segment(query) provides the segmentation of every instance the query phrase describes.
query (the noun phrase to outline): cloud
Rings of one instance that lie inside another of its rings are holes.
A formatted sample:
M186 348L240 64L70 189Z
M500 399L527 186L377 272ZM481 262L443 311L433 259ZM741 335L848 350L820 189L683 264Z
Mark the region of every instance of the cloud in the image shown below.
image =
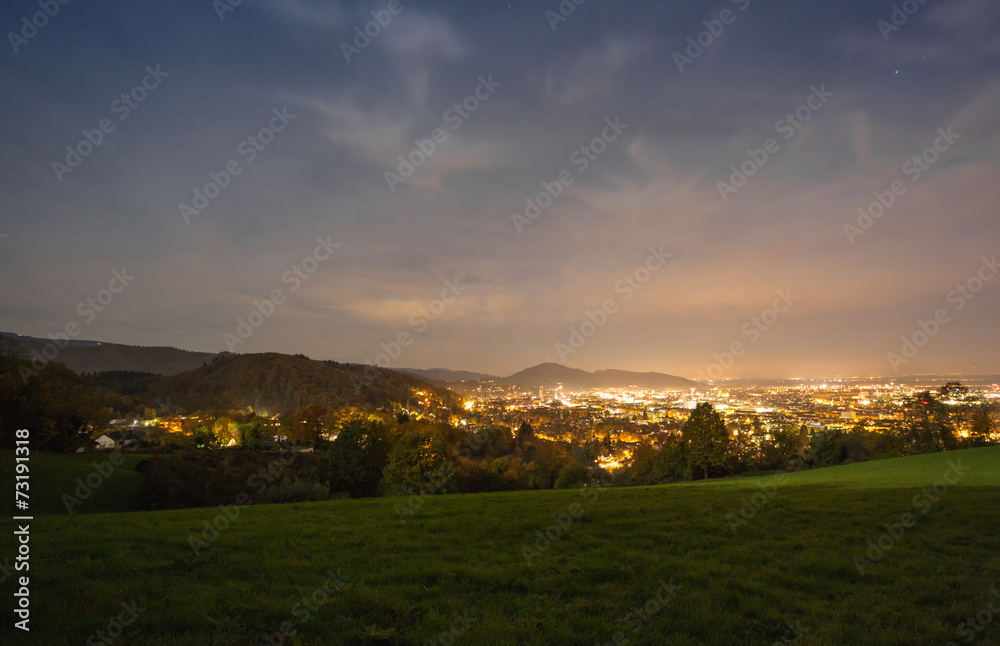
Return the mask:
M569 61L561 61L549 65L544 78L544 87L546 99L549 103L569 105L596 96L609 99L622 81L620 75L626 66L631 64L653 48L653 42L641 37L626 37L614 35L605 37L599 47L581 52Z
M467 54L468 47L456 28L447 19L425 13L415 8L405 7L400 19L400 29L386 29L380 41L388 53L405 58L427 60L436 59L448 61L455 60Z
M442 63L456 61L469 54L469 48L455 27L446 19L422 12L415 8L406 7L397 19L398 23L385 30L378 43L409 90L412 104L415 108L426 108L430 97L434 74Z
M332 100L318 97L300 96L296 99L297 103L317 112L325 118L322 128L322 134L331 142L344 145L357 151L365 158L379 164L390 164L406 145L409 138L410 120L405 114L387 115L378 110L365 109L345 97Z

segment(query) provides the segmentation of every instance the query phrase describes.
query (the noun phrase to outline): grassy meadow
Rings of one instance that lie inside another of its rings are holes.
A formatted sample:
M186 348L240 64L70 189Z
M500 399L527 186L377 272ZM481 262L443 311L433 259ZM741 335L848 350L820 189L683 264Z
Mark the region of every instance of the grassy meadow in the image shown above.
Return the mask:
M422 501L390 498L244 507L226 517L220 509L113 513L130 507L137 455L112 474L81 511L106 512L66 515L59 500L94 456L33 456L33 491L39 505L31 536L32 631L15 635L17 644L511 644L829 645L862 644L901 645L1000 644L1000 596L991 597L1000 587L1000 446L865 463L792 474L648 487L433 496ZM11 634L13 581L5 570L1 586L8 609L3 633ZM1 560L14 553L10 515L4 514Z

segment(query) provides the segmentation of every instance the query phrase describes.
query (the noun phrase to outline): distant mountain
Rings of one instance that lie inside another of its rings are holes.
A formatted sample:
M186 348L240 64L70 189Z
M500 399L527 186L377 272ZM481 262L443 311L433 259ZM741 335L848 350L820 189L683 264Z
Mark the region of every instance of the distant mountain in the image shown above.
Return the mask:
M371 366L312 360L299 355L293 356L274 353L220 356L207 365L185 373L155 379L141 397L151 401L167 401L188 410L203 409L239 409L248 406L260 414L293 414L310 403L332 408L369 405L379 408L392 403L416 405L417 400L431 399L441 405L456 406L461 404L460 398L449 390L437 387L413 376Z
M1000 384L1000 375L976 375L953 374L949 375L915 375L893 376L842 377L778 378L740 378L713 380L713 384L724 384L728 387L751 388L777 387L779 386L792 387L825 384L841 384L851 386L862 386L872 384L888 384L892 383L914 387L935 390L949 382L959 382L964 385L975 388L989 387L994 384Z
M996 384L1000 384L1000 375L907 375L894 378L892 378L896 383L914 386L937 387L942 386L949 382L959 382L967 386L981 387Z
M584 390L606 388L620 388L633 387L658 390L680 390L698 387L696 382L680 377L661 373L651 372L642 373L617 370L600 370L596 372L589 372L554 363L543 363L495 381L500 384L531 388L540 386L547 387L554 387L560 384L567 390Z
M490 380L494 380L498 377L491 375L468 371L459 371L443 368L423 369L399 368L395 371L416 376L428 381L436 383L443 383L469 381Z
M162 375L173 375L195 369L219 356L224 356L230 353L216 354L183 350L171 347L136 346L84 340L72 340L59 351L54 360L63 363L76 373L110 371L130 371L156 373ZM46 356L45 346L54 343L50 339L38 338L0 331L3 340L9 344L14 353L30 359L36 356Z

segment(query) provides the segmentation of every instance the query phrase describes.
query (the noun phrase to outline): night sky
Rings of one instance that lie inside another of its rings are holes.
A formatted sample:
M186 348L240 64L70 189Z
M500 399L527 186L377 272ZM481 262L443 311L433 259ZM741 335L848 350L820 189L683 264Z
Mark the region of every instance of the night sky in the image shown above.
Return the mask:
M76 323L77 338L212 351L305 353L313 358L368 363L404 335L390 367L450 367L505 375L548 359L584 369L615 368L699 375L778 377L1000 371L1000 278L991 262L1000 252L1000 4L976 0L910 0L894 17L892 2L609 2L555 2L333 2L246 0L235 8L221 2L70 1L36 30L21 19L40 12L37 2L4 2L0 119L0 330L45 337Z

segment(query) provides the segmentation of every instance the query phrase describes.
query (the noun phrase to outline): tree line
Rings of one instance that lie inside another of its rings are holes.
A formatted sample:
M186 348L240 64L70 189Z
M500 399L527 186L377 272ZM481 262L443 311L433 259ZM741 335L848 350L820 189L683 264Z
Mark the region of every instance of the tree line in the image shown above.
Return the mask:
M635 448L621 469L615 471L614 480L620 484L654 484L731 475L754 475L784 470L823 467L847 463L989 445L995 430L996 405L983 398L969 395L968 388L951 381L937 392L925 391L908 398L902 406L902 419L890 427L875 427L870 420L860 420L850 429L827 429L812 431L803 426L786 426L765 431L758 425L735 425L729 430L723 418L710 403L699 404L677 434L664 437L655 445L648 441Z

